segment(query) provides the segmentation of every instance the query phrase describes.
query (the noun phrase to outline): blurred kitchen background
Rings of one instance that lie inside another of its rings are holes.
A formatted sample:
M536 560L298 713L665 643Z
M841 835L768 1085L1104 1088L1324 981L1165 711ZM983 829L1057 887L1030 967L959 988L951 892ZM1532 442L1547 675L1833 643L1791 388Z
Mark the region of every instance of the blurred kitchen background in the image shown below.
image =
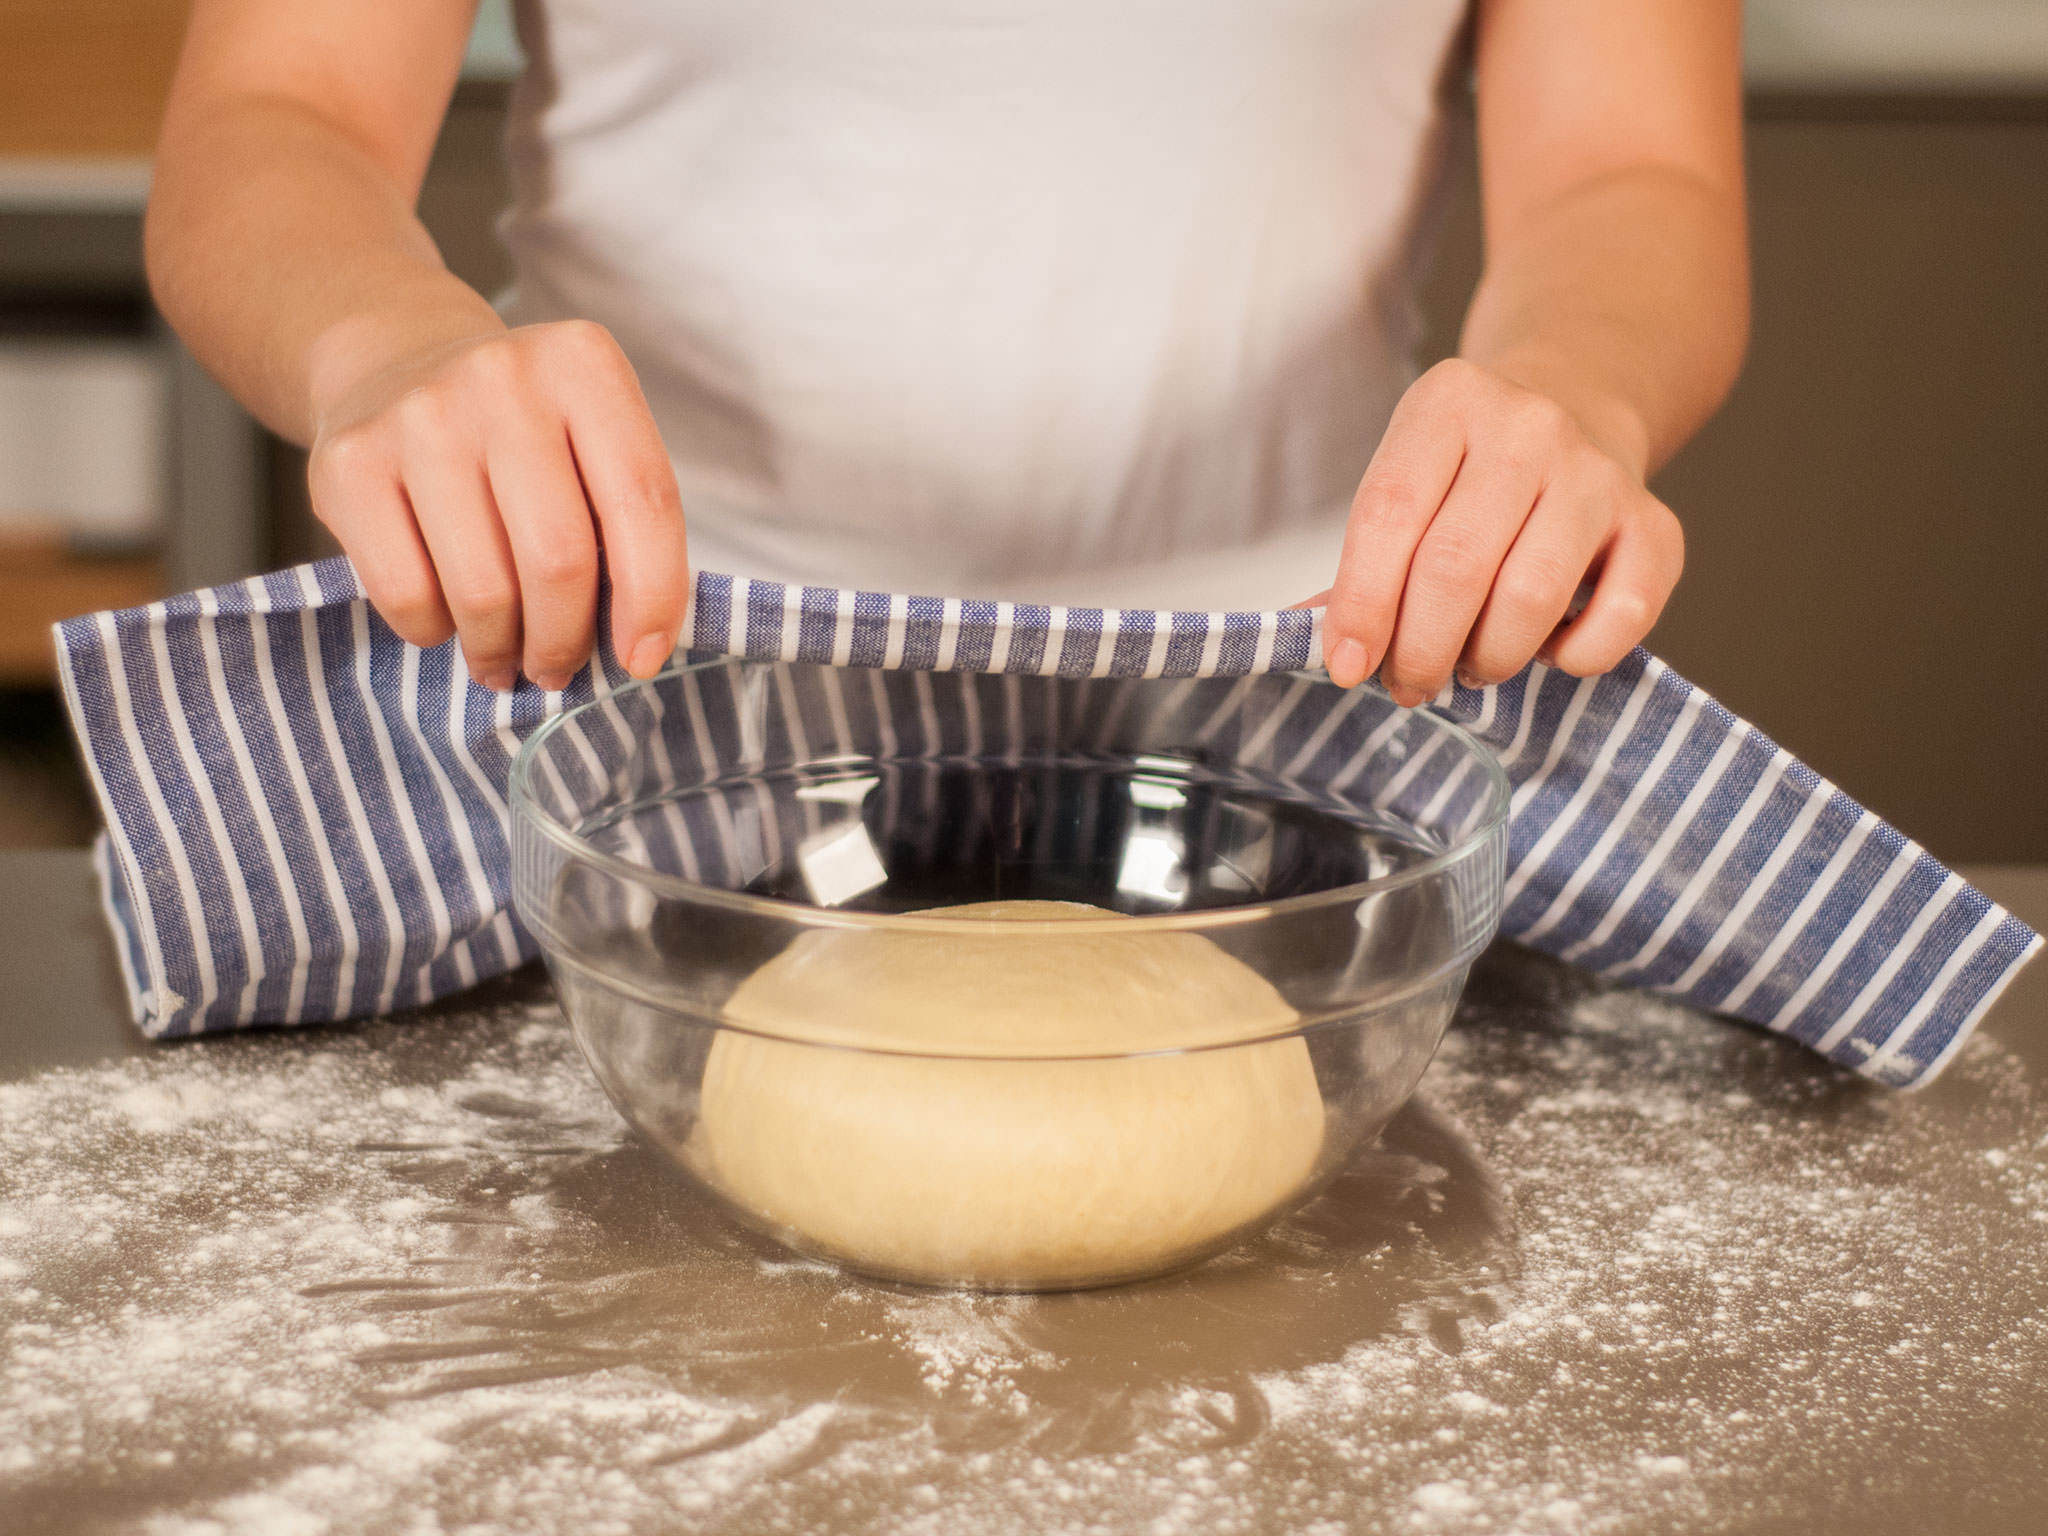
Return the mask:
M1747 31L1757 317L1749 368L1730 405L1656 485L1689 529L1689 575L1652 642L1659 654L1948 860L2048 861L2048 0L1751 0ZM0 845L83 843L97 822L52 690L51 620L305 560L330 549L306 511L302 455L256 428L186 357L149 306L139 236L154 129L182 27L185 0L0 0ZM498 127L519 56L502 0L487 0L422 198L422 213L454 270L490 293L507 274L491 225L504 196ZM1431 356L1448 353L1480 260L1469 120L1456 145L1455 187L1426 294Z

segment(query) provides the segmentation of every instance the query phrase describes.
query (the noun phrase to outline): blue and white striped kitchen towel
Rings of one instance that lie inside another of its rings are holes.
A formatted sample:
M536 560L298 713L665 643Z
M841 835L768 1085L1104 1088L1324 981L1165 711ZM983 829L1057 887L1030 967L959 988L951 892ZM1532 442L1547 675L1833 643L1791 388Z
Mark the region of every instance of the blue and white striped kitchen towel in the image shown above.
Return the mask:
M517 745L550 714L618 687L626 678L606 657L561 693L495 694L470 682L455 643L424 651L401 642L370 610L346 561L332 560L139 608L72 619L57 628L65 693L107 821L99 867L138 1026L150 1037L380 1013L460 990L535 954L511 910L506 788ZM1623 982L1654 988L1785 1034L1879 1081L1906 1088L1929 1080L2041 941L2031 930L1656 659L1639 650L1610 675L1585 681L1538 666L1493 689L1449 688L1430 706L1490 744L1514 785L1503 934ZM698 652L858 666L1079 677L1239 676L1320 666L1320 615L1111 612L797 588L708 574L698 578L689 647ZM1337 739L1347 694L1303 686L1288 705L1309 739Z

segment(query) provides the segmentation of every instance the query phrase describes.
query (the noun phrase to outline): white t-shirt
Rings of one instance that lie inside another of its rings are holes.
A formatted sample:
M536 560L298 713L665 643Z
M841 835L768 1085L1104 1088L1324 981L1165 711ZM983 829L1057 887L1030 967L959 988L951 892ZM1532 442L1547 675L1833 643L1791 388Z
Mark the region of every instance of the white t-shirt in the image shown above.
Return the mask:
M1464 0L523 0L518 21L531 65L515 92L508 140L517 195L503 227L518 273L505 311L517 323L579 315L607 324L633 361L676 465L697 566L822 584L1054 601L1245 607L1297 600L1328 584L1350 495L1411 371L1413 265L1439 162L1441 83Z

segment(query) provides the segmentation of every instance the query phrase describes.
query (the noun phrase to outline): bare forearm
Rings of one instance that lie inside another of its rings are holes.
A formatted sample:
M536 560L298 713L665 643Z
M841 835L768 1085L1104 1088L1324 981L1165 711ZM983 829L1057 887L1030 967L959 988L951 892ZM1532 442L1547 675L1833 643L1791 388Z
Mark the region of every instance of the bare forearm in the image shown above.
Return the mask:
M410 207L409 191L341 130L304 105L284 98L250 95L171 116L161 142L146 235L149 274L159 305L198 357L262 420L289 439L311 442L323 399L402 354L503 328L483 298L449 273Z
M1739 370L1748 334L1748 289L1744 217L1739 198L1679 170L1650 166L1611 172L1578 185L1527 216L1488 255L1486 271L1466 319L1461 355L1566 406L1593 440L1645 478L1664 463L1720 405Z
M673 471L628 359L601 327L573 320L508 329L481 296L449 274L413 210L474 17L475 0L418 0L360 5L321 0L195 0L162 131L146 239L151 284L164 311L201 360L273 428L307 445L312 508L354 562L365 593L399 636L426 647L456 636L470 678L509 689L520 675L559 690L590 655L595 636L600 538L612 578L611 632L616 655L639 676L655 672L671 655L688 595L687 545Z

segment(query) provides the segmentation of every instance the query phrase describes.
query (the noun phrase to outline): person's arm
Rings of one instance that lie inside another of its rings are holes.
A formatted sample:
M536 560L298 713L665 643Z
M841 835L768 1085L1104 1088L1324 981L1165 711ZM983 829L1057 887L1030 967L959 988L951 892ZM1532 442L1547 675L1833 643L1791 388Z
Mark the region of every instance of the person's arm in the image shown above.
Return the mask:
M369 597L398 634L427 646L458 632L472 676L508 688L521 670L543 686L560 687L592 649L600 535L613 579L616 654L638 675L653 672L671 653L687 597L686 551L674 475L629 363L602 328L579 321L509 330L482 297L447 271L413 208L464 50L476 0L197 0L160 137L146 232L147 267L158 304L197 357L254 413L285 437L309 446L313 507L354 561Z
M1471 683L1503 681L1539 654L1584 676L1610 669L1650 630L1681 573L1684 540L1676 518L1643 485L1720 404L1739 370L1749 324L1742 160L1739 0L1478 0L1478 115L1486 262L1456 357L1425 374L1400 402L1357 494L1325 626L1330 675L1347 687L1374 673L1404 705L1432 697L1455 671ZM1564 622L1577 588L1596 583L1584 612Z

